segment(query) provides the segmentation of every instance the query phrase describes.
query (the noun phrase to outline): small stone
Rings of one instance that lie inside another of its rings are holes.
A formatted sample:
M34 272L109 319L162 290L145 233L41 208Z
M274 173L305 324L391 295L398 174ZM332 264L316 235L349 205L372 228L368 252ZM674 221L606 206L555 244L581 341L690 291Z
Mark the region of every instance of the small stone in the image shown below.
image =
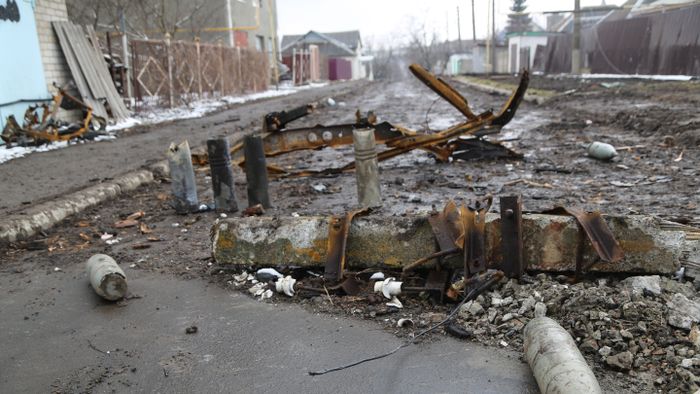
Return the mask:
M693 360L688 358L686 358L682 360L680 366L687 369L692 367L693 365Z
M601 347L598 351L598 352L601 356L605 357L611 354L612 350L608 345Z
M629 277L620 282L622 285L630 289L634 295L641 295L646 294L661 295L660 276L656 275L651 275L649 276L639 276Z
M501 322L506 322L513 319L516 316L512 313L507 313L503 315L501 319Z
M700 349L700 329L696 326L694 324L689 334L689 339L694 345L696 349Z
M629 340L634 339L634 337L632 333L629 330L623 329L619 331L620 336L624 339Z
M509 296L505 298L504 298L501 303L501 306L507 306L513 303L514 300L513 297Z
M518 309L518 314L522 316L523 315L533 309L537 301L536 301L534 297L531 296L522 301L522 304L519 310Z
M583 342L580 346L580 350L587 353L594 353L598 351L599 350L599 346L596 340L592 339L593 338L589 338L583 341Z
M606 364L614 369L623 371L627 371L631 369L634 359L634 357L632 353L628 351L624 351L615 355L605 357Z
M498 311L494 309L490 309L488 312L488 319L489 323L493 323L495 320L498 313Z
M535 312L534 313L535 317L542 317L546 316L547 310L547 308L545 304L541 302L537 302L534 308Z
M508 343L502 340L498 343L503 347L507 347L508 345Z
M677 293L672 296L671 300L667 302L667 307L669 308L668 319L668 324L674 327L691 331L692 323L700 322L700 304L679 293Z
M468 316L477 316L484 313L484 309L481 304L475 301L469 301L461 307L459 312L460 316L464 318L468 318Z

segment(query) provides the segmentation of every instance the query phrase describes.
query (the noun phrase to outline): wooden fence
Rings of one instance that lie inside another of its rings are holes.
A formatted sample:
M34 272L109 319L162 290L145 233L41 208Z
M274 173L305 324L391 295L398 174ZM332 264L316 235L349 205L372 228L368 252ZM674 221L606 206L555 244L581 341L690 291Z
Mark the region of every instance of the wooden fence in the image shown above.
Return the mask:
M166 40L130 40L134 92L137 108L158 105L173 107L191 102L197 99L236 95L267 90L269 81L269 68L266 54L245 48L226 47L220 44L203 44L198 41L192 42L174 41Z

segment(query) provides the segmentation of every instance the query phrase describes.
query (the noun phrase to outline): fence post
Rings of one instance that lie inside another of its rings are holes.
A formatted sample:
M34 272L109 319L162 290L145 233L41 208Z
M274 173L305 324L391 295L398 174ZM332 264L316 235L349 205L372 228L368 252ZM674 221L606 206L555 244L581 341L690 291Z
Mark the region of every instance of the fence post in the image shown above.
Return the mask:
M224 50L223 45L221 41L219 41L218 46L219 44L220 54L220 66L221 86L221 96L225 96L224 72Z
M197 58L196 60L197 78L198 87L199 99L202 99L203 94L202 87L202 83L201 79L202 75L201 64L201 52L200 39L199 37L195 37L196 54Z
M167 58L168 80L168 86L169 104L170 108L174 108L174 93L172 69L172 62L171 43L170 34L166 33L165 37L166 51Z
M241 52L240 47L236 47L237 57L237 70L238 74L237 76L238 92L236 93L242 93L243 89L242 88L242 69Z
M297 70L296 63L296 50L297 49L293 48L292 55L292 77L293 85L295 85L297 84L296 77Z

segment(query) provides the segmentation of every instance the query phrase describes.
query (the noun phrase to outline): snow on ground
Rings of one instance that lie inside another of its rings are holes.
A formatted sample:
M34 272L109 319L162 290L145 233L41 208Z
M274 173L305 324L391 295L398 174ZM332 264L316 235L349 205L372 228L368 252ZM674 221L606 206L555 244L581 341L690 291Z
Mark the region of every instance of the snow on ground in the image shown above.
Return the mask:
M192 102L190 105L168 109L158 109L153 111L141 113L126 119L116 124L107 127L107 132L113 134L98 136L93 140L97 142L116 139L115 132L138 125L156 124L168 121L201 117L222 107L233 104L241 104L246 102L292 94L304 90L326 86L328 83L314 83L302 86L280 85L278 89L271 89L266 91L240 96L227 96L214 99L205 99ZM0 144L0 163L25 156L34 152L43 152L67 147L69 143L65 141L60 141L36 147L17 147L7 148ZM90 141L77 140L70 143L85 143Z
M568 74L562 74L565 76L574 78L587 79L643 79L647 80L670 81L690 81L694 76L678 75L651 75L629 74L582 74L578 75Z

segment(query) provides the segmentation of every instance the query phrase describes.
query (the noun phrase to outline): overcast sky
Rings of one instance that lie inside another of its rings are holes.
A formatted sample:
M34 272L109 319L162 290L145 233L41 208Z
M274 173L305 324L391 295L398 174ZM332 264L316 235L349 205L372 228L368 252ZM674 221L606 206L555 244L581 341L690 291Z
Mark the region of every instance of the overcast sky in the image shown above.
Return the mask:
M457 6L460 12L461 35L463 39L470 39L472 35L471 12L471 0L304 0L277 0L279 35L302 34L312 30L327 32L350 30L360 30L364 42L385 43L399 42L405 38L412 20L426 25L428 31L436 31L442 40L449 33L449 39L457 39ZM526 5L534 20L544 26L544 19L541 12L545 11L573 9L574 0L527 0ZM487 20L489 0L475 0L476 28L477 38L484 38L487 33ZM498 30L506 26L511 0L496 0L496 25ZM601 5L601 0L581 0L581 6ZM606 0L607 5L621 5L625 0Z

